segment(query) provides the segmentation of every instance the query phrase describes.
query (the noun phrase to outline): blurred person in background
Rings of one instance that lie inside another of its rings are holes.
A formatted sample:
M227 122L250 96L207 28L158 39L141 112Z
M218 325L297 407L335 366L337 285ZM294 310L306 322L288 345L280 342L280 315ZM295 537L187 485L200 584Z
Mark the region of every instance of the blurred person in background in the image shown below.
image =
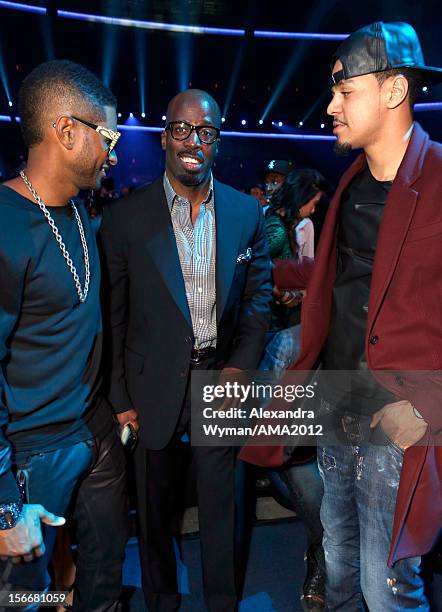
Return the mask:
M265 168L258 173L260 180L263 180L265 187L265 192L268 202L284 182L286 177L293 169L293 164L291 161L281 160L271 160L265 167Z
M308 548L305 555L306 575L301 594L301 605L310 612L318 612L325 609L325 564L322 543L323 532L320 516L323 487L316 460L316 447L298 449L289 466L282 469L269 471L268 475L273 485L303 521L307 534ZM308 168L293 170L272 197L270 208L266 215L267 237L272 259L314 257L314 227L309 218L328 189L325 179L317 170ZM296 358L299 351L300 337L301 295L296 292L281 292L275 287L272 313L273 335L265 350L259 369L273 372L276 379L280 377Z
M249 195L259 200L264 208L264 207L268 206L268 202L265 195L265 190L264 185L263 185L259 183L256 184L251 186L248 191Z

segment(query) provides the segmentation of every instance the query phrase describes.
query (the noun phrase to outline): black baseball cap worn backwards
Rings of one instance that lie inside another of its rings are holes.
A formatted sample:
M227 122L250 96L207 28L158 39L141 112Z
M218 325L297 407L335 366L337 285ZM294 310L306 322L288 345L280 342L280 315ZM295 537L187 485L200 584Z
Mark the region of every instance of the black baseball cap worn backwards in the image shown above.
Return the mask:
M433 82L442 80L442 69L425 65L422 49L416 32L412 26L403 22L394 22L390 23L376 22L359 29L352 34L339 46L332 59L331 66L332 71L336 61L340 60L342 64L342 70L336 71L332 76L333 84L338 84L341 80L372 73L386 71L398 68L411 68L422 73L423 78Z

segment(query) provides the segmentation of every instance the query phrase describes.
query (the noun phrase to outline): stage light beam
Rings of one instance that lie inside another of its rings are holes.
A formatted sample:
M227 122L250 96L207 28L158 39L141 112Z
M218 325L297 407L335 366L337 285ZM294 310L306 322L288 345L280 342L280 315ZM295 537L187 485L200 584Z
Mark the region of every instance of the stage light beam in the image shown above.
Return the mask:
M296 71L299 67L310 47L312 42L315 38L304 38L295 45L290 58L286 64L278 82L266 107L261 117L264 121L284 91ZM319 26L323 16L329 9L329 0L320 0L315 7L315 10L310 13L310 17L305 29L311 31L315 31Z
M146 33L141 30L137 30L135 39L136 45L136 54L137 76L137 80L139 88L140 106L142 114L146 112L146 37Z

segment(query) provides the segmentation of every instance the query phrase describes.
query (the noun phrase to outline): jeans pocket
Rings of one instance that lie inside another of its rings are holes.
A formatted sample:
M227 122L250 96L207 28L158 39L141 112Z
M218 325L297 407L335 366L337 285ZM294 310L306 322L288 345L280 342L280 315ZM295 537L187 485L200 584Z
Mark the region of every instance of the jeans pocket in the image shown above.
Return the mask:
M379 423L379 429L388 446L393 449L397 452L403 455L405 451L405 449L404 449L394 442L386 433L383 428L381 423Z

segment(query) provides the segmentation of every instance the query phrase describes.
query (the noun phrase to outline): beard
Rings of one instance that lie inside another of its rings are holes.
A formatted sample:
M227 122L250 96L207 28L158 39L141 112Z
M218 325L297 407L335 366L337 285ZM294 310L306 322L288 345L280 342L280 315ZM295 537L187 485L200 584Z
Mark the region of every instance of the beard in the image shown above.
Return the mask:
M182 173L177 176L178 181L183 185L188 187L200 185L203 182L205 177L200 173L193 174L189 173Z
M334 151L336 155L344 157L349 155L352 151L352 147L350 143L346 142L341 143L337 140L334 145Z
M183 171L183 169L179 172L176 175L177 180L183 185L187 187L191 187L200 185L206 181L210 173L210 169L205 168L195 172L189 171Z

